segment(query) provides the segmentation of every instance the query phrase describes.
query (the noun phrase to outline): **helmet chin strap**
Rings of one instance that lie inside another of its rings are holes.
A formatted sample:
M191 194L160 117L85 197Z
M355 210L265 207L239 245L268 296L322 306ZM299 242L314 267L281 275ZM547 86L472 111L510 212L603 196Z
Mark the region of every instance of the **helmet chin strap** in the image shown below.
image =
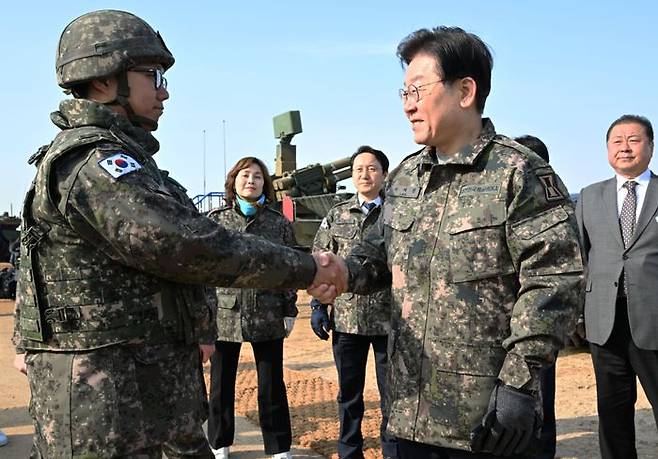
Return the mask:
M111 105L118 104L126 111L127 117L134 126L142 128L146 127L147 130L154 131L159 127L157 121L135 114L128 100L130 93L130 88L128 84L127 74L124 70L117 75L117 79L118 85L116 98L112 101L106 103L106 105Z

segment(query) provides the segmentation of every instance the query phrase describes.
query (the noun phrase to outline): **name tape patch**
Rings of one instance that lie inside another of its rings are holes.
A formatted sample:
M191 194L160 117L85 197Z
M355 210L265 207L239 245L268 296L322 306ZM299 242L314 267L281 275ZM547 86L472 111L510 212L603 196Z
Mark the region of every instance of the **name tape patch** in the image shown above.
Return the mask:
M498 194L500 190L500 185L488 184L471 184L467 185L463 185L460 189L459 196L469 196L487 194Z

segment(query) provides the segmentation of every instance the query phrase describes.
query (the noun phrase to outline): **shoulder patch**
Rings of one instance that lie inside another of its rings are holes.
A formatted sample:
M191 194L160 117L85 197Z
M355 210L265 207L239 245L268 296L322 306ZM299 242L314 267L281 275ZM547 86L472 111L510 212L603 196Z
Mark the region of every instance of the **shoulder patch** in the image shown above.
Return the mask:
M329 227L328 221L327 220L325 216L322 221L320 225L320 228L324 229L328 229Z
M552 173L537 175L537 176L544 190L546 198L549 201L563 200L565 197L559 189L555 174L551 172Z
M122 152L118 152L100 161L97 163L115 179L138 170L142 168L141 164L131 157Z

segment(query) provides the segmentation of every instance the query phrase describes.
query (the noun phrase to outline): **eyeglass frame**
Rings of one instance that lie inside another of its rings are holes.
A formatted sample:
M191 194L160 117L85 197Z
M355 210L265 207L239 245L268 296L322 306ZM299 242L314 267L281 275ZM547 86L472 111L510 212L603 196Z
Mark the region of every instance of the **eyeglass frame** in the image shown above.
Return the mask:
M152 74L153 75L154 87L156 91L162 88L166 90L168 83L166 78L164 75L164 70L158 67L134 67L129 69L129 71Z
M404 88L400 88L398 92L399 96L403 102L406 102L410 94L413 94L414 90L416 95L416 103L421 100L421 89L428 86L448 81L448 79L442 79L420 85L415 85L411 84Z

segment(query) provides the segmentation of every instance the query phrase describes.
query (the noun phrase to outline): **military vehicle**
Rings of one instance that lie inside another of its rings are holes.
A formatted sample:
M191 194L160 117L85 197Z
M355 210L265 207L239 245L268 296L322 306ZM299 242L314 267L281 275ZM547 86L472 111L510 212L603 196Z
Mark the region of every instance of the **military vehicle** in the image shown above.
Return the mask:
M353 193L339 192L342 188L337 183L351 177L350 156L324 164L314 164L297 169L296 146L291 143L294 136L302 132L300 111L288 111L273 118L274 136L279 142L276 148L274 173L272 177L277 201L283 214L292 222L297 240L301 246L310 248L317 230L322 220L332 206L351 197ZM223 205L224 192L211 192L204 195L195 196L193 200L199 211L206 212Z
M18 227L20 224L20 218L15 216L11 216L5 211L0 217L0 262L9 262L10 256L10 252L9 248L12 242L13 242L19 237Z
M292 222L298 243L303 246L310 247L316 232L322 220L332 206L351 197L353 193L341 192L338 182L351 177L350 156L324 164L314 164L298 169L296 159L296 146L291 143L294 136L302 132L300 111L288 111L273 118L274 136L280 141L276 148L275 169L272 178L277 200L281 206L282 213Z
M17 271L18 243L19 233L17 229L20 223L20 217L11 216L6 212L0 216L0 299L11 299L15 298L17 275Z

